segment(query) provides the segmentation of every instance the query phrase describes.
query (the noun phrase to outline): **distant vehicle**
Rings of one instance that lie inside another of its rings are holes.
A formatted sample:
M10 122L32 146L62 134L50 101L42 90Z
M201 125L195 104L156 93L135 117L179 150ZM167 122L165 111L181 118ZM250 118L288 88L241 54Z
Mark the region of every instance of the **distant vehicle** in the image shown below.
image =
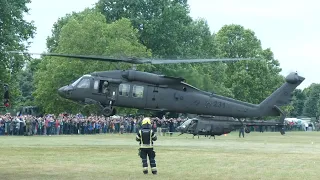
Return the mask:
M259 120L249 120L241 121L231 117L213 116L197 116L197 117L190 119L189 119L179 126L177 129L181 134L180 135L185 133L187 134L191 134L194 136L193 137L197 135L199 139L199 135L203 135L211 137L212 136L215 138L216 135L219 136L223 134L227 134L234 130L238 129L241 127L245 127L245 131L246 133L250 133L250 129L247 127L254 126L275 126L279 127L280 131L280 132L283 136L285 133L284 129L282 128L284 124L284 121L277 121L265 120L267 121Z

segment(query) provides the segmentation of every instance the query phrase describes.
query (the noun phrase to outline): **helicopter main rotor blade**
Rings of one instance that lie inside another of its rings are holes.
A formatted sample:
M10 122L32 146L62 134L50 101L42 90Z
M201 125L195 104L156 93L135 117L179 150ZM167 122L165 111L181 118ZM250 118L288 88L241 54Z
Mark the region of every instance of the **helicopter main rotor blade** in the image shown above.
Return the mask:
M151 60L150 63L153 64L169 64L186 63L198 63L215 62L220 62L233 61L248 60L252 60L255 58L218 58L216 59L188 59L166 60Z
M72 55L68 54L48 53L32 53L13 51L8 51L11 53L27 54L31 54L45 56L50 56L61 57L72 58L90 60L95 60L109 62L122 62L134 64L167 64L188 63L196 63L217 62L237 61L244 60L253 60L257 58L227 58L207 59L176 59L178 60L172 59L148 59L128 58L122 58L124 59L116 58L112 58L104 56L86 55Z
M132 58L123 59L113 58L103 56L87 55L73 55L67 54L49 53L31 53L23 52L13 51L9 51L10 53L23 54L29 54L45 56L65 57L68 58L82 59L89 60L95 60L109 62L123 62L137 64L141 64L140 62L136 62L136 60Z

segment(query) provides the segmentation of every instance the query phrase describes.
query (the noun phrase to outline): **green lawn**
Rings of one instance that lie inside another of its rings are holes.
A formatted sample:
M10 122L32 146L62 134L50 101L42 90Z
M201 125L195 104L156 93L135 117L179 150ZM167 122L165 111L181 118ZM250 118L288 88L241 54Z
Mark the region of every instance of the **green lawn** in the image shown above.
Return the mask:
M288 132L284 137L277 133L262 133L253 132L240 139L237 132L210 139L203 137L192 139L192 135L187 135L168 137L159 137L155 145L158 175L142 175L141 161L137 154L138 145L133 134L80 135L72 136L44 136L0 137L0 180L19 179L37 179L41 180L48 179L109 179L175 179L216 179L220 180L243 179L289 179L309 179L320 179L320 132Z

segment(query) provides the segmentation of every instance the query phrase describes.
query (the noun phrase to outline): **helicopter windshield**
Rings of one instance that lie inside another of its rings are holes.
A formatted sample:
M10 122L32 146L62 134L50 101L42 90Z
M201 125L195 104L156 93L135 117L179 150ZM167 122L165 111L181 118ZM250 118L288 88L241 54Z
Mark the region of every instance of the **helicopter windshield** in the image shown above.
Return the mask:
M75 87L79 82L82 78L81 76L80 78L76 80L76 81L71 84L71 86Z
M185 127L187 127L189 124L190 126L190 124L192 120L193 119L188 119L187 121L183 122L184 123L180 126Z
M71 84L71 86L76 87L79 82L84 78L82 77L91 77L91 75L84 75Z

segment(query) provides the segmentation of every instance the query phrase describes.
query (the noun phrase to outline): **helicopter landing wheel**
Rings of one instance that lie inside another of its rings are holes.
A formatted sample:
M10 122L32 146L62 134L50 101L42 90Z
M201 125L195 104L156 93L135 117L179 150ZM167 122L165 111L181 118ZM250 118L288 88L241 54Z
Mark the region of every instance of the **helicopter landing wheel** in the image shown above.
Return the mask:
M116 113L116 109L112 107L108 107L110 106L103 108L102 112L104 116L108 117L111 116L115 115Z

